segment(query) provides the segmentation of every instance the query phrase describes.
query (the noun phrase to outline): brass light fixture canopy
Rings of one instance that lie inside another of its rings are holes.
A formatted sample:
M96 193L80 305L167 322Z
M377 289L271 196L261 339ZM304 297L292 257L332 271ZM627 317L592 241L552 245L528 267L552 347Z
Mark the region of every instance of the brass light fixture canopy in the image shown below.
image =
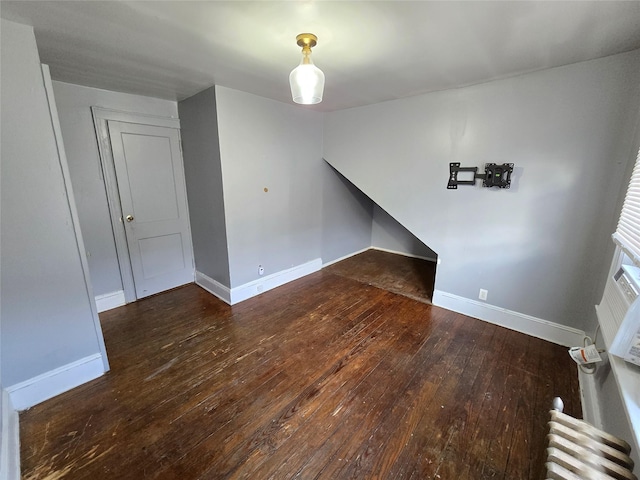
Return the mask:
M314 65L311 59L311 48L317 46L317 36L310 33L302 33L296 36L296 42L298 46L302 47L302 59L300 63L291 73L289 78L293 102L301 104L316 104L322 101L324 85L324 73Z
M297 45L298 45L304 49L306 47L310 49L317 45L317 36L313 34L309 33L302 33L296 36Z

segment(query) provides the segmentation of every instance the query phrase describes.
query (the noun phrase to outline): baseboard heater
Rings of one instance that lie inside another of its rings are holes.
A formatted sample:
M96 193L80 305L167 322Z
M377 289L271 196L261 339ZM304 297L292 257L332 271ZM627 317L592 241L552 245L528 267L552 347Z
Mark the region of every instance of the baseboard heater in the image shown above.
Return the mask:
M550 412L551 418L548 424L549 429L546 467L547 471L546 479L559 480L580 480L584 479L603 480L638 480L633 473L634 462L630 457L630 445L625 441L607 433L581 420L576 419L563 413L563 404L561 398L555 398L553 404L553 408Z

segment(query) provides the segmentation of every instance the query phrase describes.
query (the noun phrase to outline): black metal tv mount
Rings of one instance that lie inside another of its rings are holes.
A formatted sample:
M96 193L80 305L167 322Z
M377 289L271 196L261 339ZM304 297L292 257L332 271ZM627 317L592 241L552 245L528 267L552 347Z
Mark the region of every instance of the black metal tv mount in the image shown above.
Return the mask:
M511 178L511 174L515 164L511 163L500 164L490 163L485 164L485 174L478 174L478 167L461 167L459 163L454 162L450 164L450 174L447 189L457 189L458 185L475 185L477 179L483 179L483 187L489 187L510 188ZM472 172L474 177L470 180L458 180L458 172Z

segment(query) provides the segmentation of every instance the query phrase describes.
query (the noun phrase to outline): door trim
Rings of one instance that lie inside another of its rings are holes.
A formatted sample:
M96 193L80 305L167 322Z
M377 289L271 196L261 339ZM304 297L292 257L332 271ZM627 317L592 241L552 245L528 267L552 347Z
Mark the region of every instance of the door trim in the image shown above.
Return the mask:
M120 270L123 287L125 303L131 303L137 299L135 290L134 281L125 231L115 168L108 128L107 121L114 121L180 129L180 119L171 117L164 117L114 110L92 105L91 109L98 147L114 237L117 257Z

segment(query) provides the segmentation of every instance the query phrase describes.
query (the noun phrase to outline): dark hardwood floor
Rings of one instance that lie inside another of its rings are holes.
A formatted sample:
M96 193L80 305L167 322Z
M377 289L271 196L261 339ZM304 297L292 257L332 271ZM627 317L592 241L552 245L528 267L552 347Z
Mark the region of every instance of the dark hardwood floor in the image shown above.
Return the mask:
M576 369L562 347L398 295L328 271L321 271L230 308L193 284L100 314L112 370L104 376L20 414L22 470L24 479L214 479L218 478L429 479L538 479L542 473L546 423L553 396L563 397L567 413L581 417Z
M425 260L371 249L325 268L326 272L346 277L424 302L430 303L432 299L436 272L436 263Z

